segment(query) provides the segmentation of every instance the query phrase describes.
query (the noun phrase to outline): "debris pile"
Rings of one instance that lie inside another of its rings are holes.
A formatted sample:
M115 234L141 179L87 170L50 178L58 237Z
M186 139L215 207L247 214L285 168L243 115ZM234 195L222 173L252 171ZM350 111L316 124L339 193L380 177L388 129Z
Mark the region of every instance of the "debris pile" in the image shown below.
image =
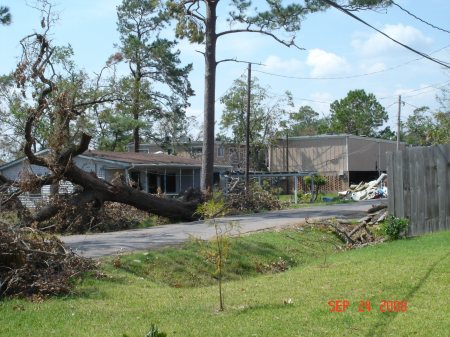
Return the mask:
M15 228L7 226L0 226L0 298L15 296L20 297L43 298L50 295L58 295L71 293L71 278L89 270L94 270L95 266L92 260L78 256L66 248L60 240L54 236L50 236L32 228Z
M71 205L61 200L61 210L53 218L39 223L38 228L43 231L54 233L68 233L73 234L91 232L110 232L136 228L144 221L150 217L149 213L145 212L124 204L112 202L105 202L102 207L98 207L92 203L85 205Z
M268 191L264 190L258 183L252 183L249 187L249 191L246 193L244 181L237 181L225 196L225 202L230 214L236 214L248 212L252 212L256 213L265 210L280 210L283 206L281 201L274 195Z
M334 218L330 219L323 219L314 223L306 222L309 224L320 225L324 225L332 229L336 235L340 238L342 242L346 244L348 248L353 248L360 247L384 241L384 237L378 237L374 232L375 228L387 217L387 205L380 205L378 206L374 206L368 210L368 215L359 220L357 223L344 219L338 219Z
M351 185L349 190L341 192L339 192L339 196L344 199L351 199L355 201L364 200L368 200L382 198L386 198L388 193L386 185L387 174L383 173L377 180L374 180L367 183L362 182L357 185Z

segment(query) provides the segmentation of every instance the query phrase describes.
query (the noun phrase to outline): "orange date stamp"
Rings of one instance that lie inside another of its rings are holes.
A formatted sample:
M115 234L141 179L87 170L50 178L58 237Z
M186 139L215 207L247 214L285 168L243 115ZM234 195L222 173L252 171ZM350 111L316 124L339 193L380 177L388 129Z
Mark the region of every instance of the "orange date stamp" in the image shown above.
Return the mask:
M396 300L381 300L378 308L380 312L385 313L389 313L393 312L397 313L402 312L406 312L408 308L408 302L405 300L400 301ZM329 312L333 313L346 312L351 304L349 300L343 299L336 300L331 300L327 302L329 308ZM358 304L358 312L372 312L372 305L371 301L367 300L360 300Z

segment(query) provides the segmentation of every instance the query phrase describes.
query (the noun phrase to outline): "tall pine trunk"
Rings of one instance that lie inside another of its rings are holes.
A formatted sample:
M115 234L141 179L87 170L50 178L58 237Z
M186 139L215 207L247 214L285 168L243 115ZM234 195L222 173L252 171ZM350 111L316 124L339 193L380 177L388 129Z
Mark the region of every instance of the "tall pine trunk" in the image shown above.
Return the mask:
M201 180L200 182L202 190L212 189L213 183L214 155L214 140L215 118L215 94L216 62L216 18L216 11L217 1L207 1L206 35L205 40L205 81L204 104L203 144L202 161Z

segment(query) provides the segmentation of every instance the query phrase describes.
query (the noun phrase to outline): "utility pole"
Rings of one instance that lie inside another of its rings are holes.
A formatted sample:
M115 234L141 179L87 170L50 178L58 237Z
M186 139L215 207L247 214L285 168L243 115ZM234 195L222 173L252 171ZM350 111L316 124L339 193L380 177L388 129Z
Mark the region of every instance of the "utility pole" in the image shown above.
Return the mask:
M250 115L251 93L251 64L249 61L248 66L248 72L247 93L247 105L246 126L246 162L245 177L245 181L246 191L248 191L249 187L249 170L250 164L249 166L250 156Z
M398 100L398 107L397 124L397 151L399 151L400 139L400 130L401 124L400 120L401 112L401 95L399 95Z

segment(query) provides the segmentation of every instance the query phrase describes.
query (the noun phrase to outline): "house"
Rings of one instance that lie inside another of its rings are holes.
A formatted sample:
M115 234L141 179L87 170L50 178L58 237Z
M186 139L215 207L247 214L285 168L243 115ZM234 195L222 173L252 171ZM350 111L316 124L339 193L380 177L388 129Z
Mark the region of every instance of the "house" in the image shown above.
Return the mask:
M348 189L349 185L361 182L376 179L382 172L386 172L386 152L396 151L397 145L395 141L344 134L338 135L324 135L292 137L288 139L277 139L269 149L268 154L268 169L272 172L291 172L312 171L317 172L326 177L328 183L322 190L329 191L339 191ZM405 143L399 143L399 150L405 148Z
M245 169L246 155L245 151L246 147L245 144L238 144L226 143L219 141L215 141L214 148L214 165L222 165L231 166L232 171L237 171ZM144 153L164 153L175 154L180 157L189 158L201 159L203 146L203 141L188 141L183 143L179 143L171 145L169 150L165 150L161 145L154 143L148 143L140 144L139 152ZM130 152L134 151L134 143L128 143L128 151Z
M97 151L89 150L74 158L74 163L85 171L94 173L99 177L108 181L119 179L148 193L163 193L167 195L176 195L190 187L200 188L200 175L201 163L199 159L163 154ZM0 174L12 180L18 179L23 172L31 172L38 175L44 175L49 172L46 168L29 164L25 157L0 166ZM28 206L32 206L38 201L48 199L50 192L50 186L43 186L41 190L30 193L22 199ZM69 183L61 183L59 187L61 193L67 193L73 191L73 186ZM219 179L220 173L231 169L230 165L215 165L216 175ZM47 151L42 151L39 155L45 155ZM216 180L214 184L220 184L220 180Z

